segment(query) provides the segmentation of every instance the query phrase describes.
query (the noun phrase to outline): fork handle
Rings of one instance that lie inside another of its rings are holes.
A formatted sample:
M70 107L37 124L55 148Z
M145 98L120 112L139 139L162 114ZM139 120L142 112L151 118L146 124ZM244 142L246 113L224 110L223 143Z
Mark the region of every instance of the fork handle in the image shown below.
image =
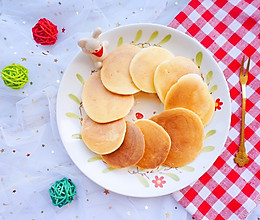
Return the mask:
M241 136L239 150L241 152L245 152L244 138L245 136L245 114L246 102L246 98L244 97L244 93L242 92L243 93L242 106L242 111L241 126Z

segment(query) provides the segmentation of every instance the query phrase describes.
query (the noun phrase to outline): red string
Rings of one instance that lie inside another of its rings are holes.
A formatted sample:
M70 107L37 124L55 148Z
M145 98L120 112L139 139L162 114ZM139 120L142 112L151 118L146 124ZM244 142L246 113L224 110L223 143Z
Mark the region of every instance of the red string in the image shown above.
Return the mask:
M55 43L57 39L58 29L57 31L57 26L45 18L41 19L40 19L36 25L32 28L33 37L36 42L42 45L50 45L55 44Z

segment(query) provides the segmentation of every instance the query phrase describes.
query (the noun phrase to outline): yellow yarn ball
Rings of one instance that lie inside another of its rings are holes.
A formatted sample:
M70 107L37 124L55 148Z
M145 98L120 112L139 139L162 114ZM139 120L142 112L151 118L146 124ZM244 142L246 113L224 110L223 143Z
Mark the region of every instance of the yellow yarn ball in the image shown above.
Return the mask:
M21 89L28 81L28 69L21 65L13 63L12 65L9 65L4 68L1 72L2 73L1 77L5 84L7 86L13 89Z

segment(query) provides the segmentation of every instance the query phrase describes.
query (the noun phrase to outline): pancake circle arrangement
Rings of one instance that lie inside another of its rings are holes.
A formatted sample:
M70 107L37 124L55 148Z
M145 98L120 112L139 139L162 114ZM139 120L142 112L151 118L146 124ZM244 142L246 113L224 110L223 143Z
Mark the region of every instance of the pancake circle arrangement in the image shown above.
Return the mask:
M113 168L123 168L134 166L144 169L155 169L162 165L170 167L182 167L195 160L203 147L204 133L204 128L210 121L214 113L215 103L209 91L207 84L203 82L200 70L192 60L181 56L174 57L172 53L166 49L156 46L141 48L132 44L123 44L115 49L104 59L102 69L97 73L89 76L85 82L82 92L82 105L86 113L82 123L81 135L84 143L93 152L100 155L103 161ZM134 105L135 96L140 92L156 93L164 106L165 110L149 119L139 119L133 123L125 119Z

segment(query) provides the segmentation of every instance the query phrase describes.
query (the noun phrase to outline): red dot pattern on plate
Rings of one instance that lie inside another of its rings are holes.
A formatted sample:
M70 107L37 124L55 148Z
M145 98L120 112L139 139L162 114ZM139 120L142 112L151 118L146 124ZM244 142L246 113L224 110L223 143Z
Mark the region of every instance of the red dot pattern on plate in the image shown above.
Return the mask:
M144 117L142 113L137 112L135 115L137 119L142 119Z

